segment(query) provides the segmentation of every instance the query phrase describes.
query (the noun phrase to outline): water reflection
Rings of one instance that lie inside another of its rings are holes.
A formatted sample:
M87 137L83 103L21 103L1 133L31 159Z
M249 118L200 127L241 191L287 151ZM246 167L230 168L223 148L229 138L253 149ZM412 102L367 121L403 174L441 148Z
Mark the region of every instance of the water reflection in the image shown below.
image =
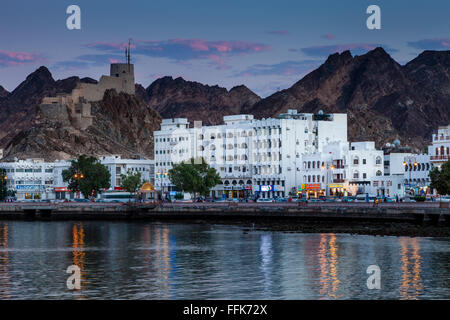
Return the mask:
M319 249L317 254L319 263L320 277L319 281L320 285L320 295L324 298L332 298L336 299L340 297L337 294L339 287L340 280L338 278L338 246L336 242L336 234L320 234L320 240Z
M82 292L83 288L85 288L87 284L87 274L85 268L85 260L86 256L85 247L85 233L83 223L75 223L72 228L72 256L73 265L80 267L80 280L81 290L78 292ZM86 298L80 294L77 298L81 299Z
M272 257L272 235L262 235L261 238L260 248L261 260L260 268L263 275L264 293L269 295L272 284L271 274L272 276L272 264L273 266Z
M10 285L8 273L9 255L8 250L8 223L0 223L0 297L10 298L9 289Z
M27 299L55 298L74 299L275 299L418 299L429 298L450 299L450 291L446 282L450 277L450 242L446 239L379 237L338 234L309 234L254 231L244 233L240 227L223 225L110 222L26 222L10 221L6 223L0 222L0 298ZM382 271L382 290L368 290L366 268L373 263L379 265ZM66 286L67 275L64 271L73 263L81 268L81 290L76 292L68 290Z
M170 266L171 262L170 261L169 233L167 226L162 228L157 228L155 235L156 237L156 253L155 260L157 268L157 278L159 279L159 283L158 290L161 296L165 298L169 298L169 277L171 269Z
M402 277L400 289L400 293L403 299L418 299L419 295L422 293L423 289L421 274L421 268L422 258L420 254L420 244L418 238L401 238L400 241L401 267L402 273Z

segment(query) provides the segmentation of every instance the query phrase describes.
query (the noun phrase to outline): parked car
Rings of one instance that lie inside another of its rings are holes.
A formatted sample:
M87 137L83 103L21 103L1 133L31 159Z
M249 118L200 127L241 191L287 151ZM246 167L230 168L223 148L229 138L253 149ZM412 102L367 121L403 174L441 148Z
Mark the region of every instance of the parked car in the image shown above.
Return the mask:
M450 196L441 196L440 199L441 202L450 202Z
M406 197L401 198L401 202L416 202L414 199L408 196L404 196Z
M90 202L90 200L88 199L80 199L76 198L75 200L74 198L74 202L83 203Z
M323 200L315 198L311 198L307 201L312 203L319 202L323 202Z
M275 197L275 202L288 202L288 199L287 198L277 197L276 199Z
M349 196L345 196L342 198L342 202L346 202L347 203L351 202L355 202L355 197Z
M274 201L273 199L265 198L258 198L256 202L261 203L267 203L271 202L270 203Z

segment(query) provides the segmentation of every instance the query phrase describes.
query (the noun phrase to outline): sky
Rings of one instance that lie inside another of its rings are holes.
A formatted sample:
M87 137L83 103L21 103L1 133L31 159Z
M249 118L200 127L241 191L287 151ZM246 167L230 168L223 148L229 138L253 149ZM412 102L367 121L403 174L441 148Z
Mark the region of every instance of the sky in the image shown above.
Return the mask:
M424 50L450 50L450 0L295 0L237 0L218 1L214 0L107 0L38 0L2 0L0 7L0 84L9 91L13 90L32 72L42 65L47 66L56 80L72 76L98 78L103 74L108 74L110 62L125 62L124 49L128 39L132 38L132 61L135 65L136 82L146 87L162 76L182 77L187 80L230 88L243 84L264 98L278 90L288 88L325 61L329 54L350 49L353 55L360 55L380 45L398 62L404 65ZM66 25L67 9L71 5L78 5L81 10L81 30L69 30ZM365 10L371 5L378 5L381 10L381 30L369 30L365 24L369 14Z

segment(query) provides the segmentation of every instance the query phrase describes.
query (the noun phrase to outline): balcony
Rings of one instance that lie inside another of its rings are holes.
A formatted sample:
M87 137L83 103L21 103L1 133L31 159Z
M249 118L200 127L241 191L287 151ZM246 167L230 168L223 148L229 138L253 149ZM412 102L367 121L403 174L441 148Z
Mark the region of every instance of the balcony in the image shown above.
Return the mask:
M430 156L430 160L433 161L447 161L449 159L449 155L440 155L438 156Z
M333 179L333 183L344 183L345 181L345 179Z

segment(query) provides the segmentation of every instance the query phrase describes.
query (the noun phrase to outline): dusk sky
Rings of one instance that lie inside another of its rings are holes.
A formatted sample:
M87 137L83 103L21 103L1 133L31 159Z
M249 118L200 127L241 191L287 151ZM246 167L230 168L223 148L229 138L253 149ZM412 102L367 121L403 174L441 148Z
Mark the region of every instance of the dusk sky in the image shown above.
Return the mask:
M229 88L242 84L264 97L280 89L287 88L324 62L329 54L349 49L355 54L361 54L377 46L381 46L402 65L424 50L450 50L450 0L361 0L269 1L261 0L219 1L193 0L189 1L157 0L138 1L132 0L85 1L43 0L35 1L2 1L0 15L0 85L11 91L41 64L47 66L56 80L75 75L98 79L100 75L109 73L109 62L124 61L124 43L133 38L132 61L135 65L136 81L146 87L156 79L166 75ZM381 30L369 30L366 26L366 8L373 3L381 7ZM66 25L66 8L74 3L81 8L81 30L67 30Z

